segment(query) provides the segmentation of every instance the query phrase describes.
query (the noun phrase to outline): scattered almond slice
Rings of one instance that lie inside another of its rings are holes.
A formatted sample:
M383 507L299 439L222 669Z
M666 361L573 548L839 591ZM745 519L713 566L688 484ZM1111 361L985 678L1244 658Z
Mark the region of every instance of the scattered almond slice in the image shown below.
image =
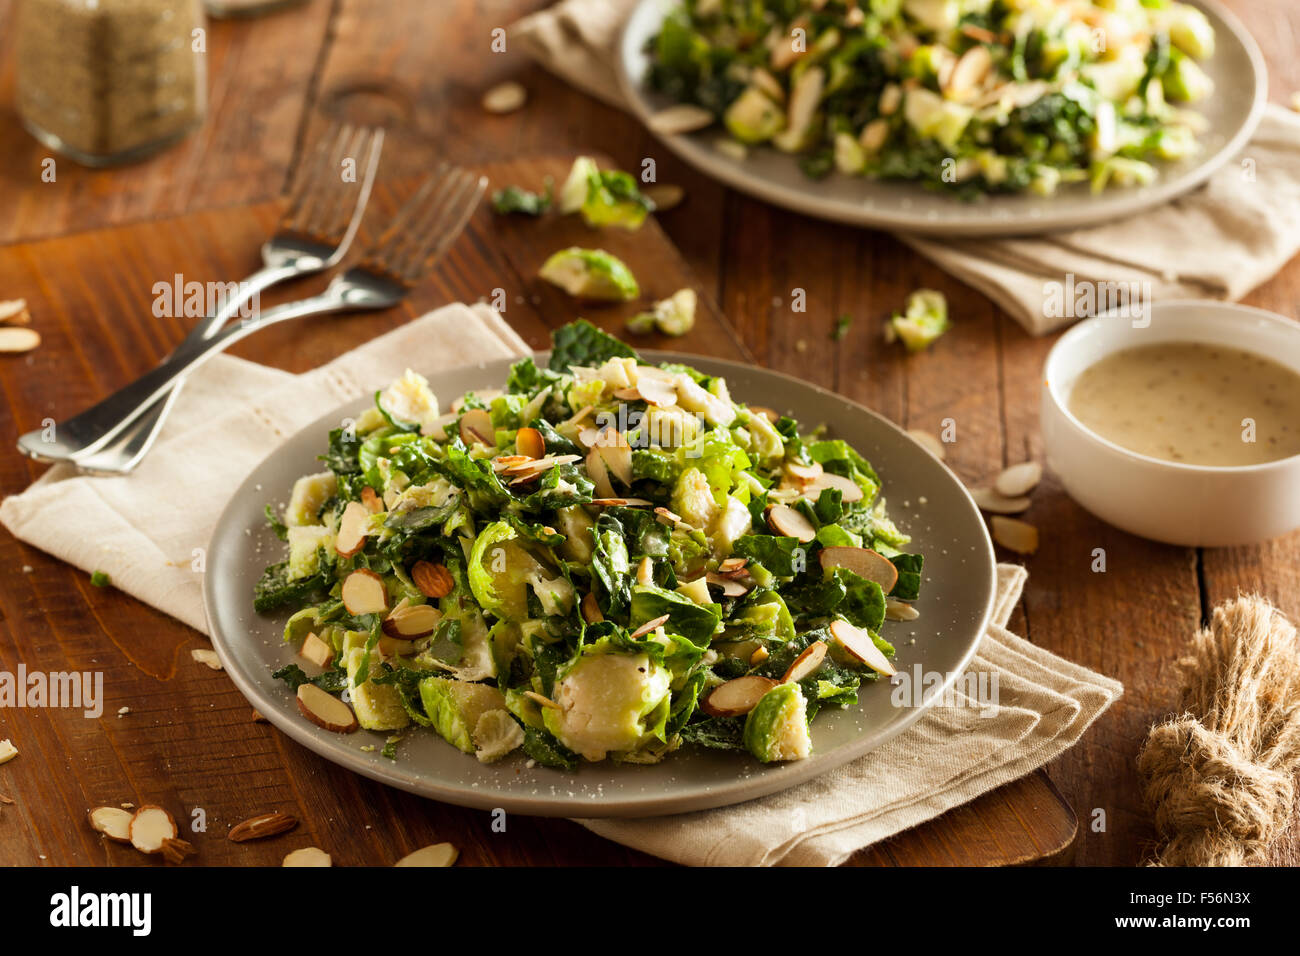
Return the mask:
M757 414L767 419L770 423L775 424L780 420L780 414L773 409L765 406L754 405L750 405L746 407L751 414Z
M322 669L327 668L333 660L334 654L332 646L312 631L305 637L299 653L302 658Z
M234 826L227 835L231 842L239 843L268 838L282 834L294 829L298 824L297 818L289 814L277 811L260 814L242 821Z
M678 104L658 111L651 116L647 122L648 127L653 131L662 135L677 135L696 131L712 125L715 121L713 113L700 107L688 104Z
M305 683L298 687L296 700L299 710L308 720L328 731L339 733L351 733L357 729L358 723L350 706L346 703L313 684Z
M605 619L599 607L597 599L594 593L588 592L583 598L581 604L581 611L584 621L589 624L599 623Z
M41 336L35 330L28 327L7 325L8 326L0 326L0 353L22 353L30 351L39 346L41 342Z
M351 572L342 584L340 595L348 612L355 616L385 612L388 608L388 593L382 577L369 569L360 568Z
M211 649L201 648L191 649L191 656L193 660L206 666L213 670L218 671L223 670L223 666L217 653Z
M131 844L131 824L134 814L120 807L100 806L90 810L88 817L92 829L110 839L120 843Z
M128 824L128 841L137 849L146 854L160 853L165 843L178 838L178 831L174 819L165 809L155 805L145 805L136 810Z
M1013 499L1028 495L1040 482L1042 475L1042 466L1037 462L1030 461L1010 466L998 475L994 483L994 490L1005 498Z
M684 200L685 192L682 187L674 184L652 184L643 188L641 192L654 203L656 212L664 212L676 207Z
M589 453L585 461L588 478L592 481L598 497L604 499L610 499L616 497L604 460L601 456L598 448L593 448Z
M992 57L987 47L979 44L967 50L957 61L948 74L944 86L945 95L960 102L968 101L979 91L993 67Z
M607 507L648 507L653 505L653 502L645 499L637 498L626 498L614 497L612 498L594 498L588 503L593 505Z
M724 597L735 598L745 595L752 588L733 577L710 571L706 573L705 578L707 584L719 588Z
M530 690L525 690L522 695L531 700L540 706L551 709L561 709L559 704L543 695Z
M420 559L411 569L411 577L417 588L428 598L438 599L447 596L454 588L455 584L453 576L445 566Z
M843 546L836 546L822 549L818 556L822 568L828 571L837 567L844 568L878 584L884 593L891 591L897 582L898 574L896 566L882 555L872 549Z
M370 511L365 504L358 501L352 501L347 504L342 513L335 542L335 550L340 556L349 557L359 552L364 548L369 527Z
M676 405L678 396L675 386L670 382L665 382L655 378L643 376L638 381L636 389L646 402L657 407L668 408Z
M30 324L31 318L25 298L13 300L0 301L0 324L15 326L25 326Z
M459 434L462 442L468 447L472 447L476 442L489 447L495 447L495 430L489 413L485 409L477 408L465 412L461 417L459 423Z
M803 543L808 543L814 540L816 536L816 530L805 516L790 506L781 504L771 506L767 509L766 516L768 523L777 534L796 538Z
M406 641L417 640L434 632L442 618L441 612L430 605L420 604L395 608L382 623L383 632L390 637Z
M18 756L19 752L9 739L0 739L0 764L4 764Z
M784 468L785 472L798 483L802 485L814 482L823 475L823 467L817 462L806 465L796 461L785 462Z
M1017 514L1029 509L1030 501L1027 497L1013 498L1006 498L990 488L975 488L970 490L970 495L980 510L992 514Z
M751 667L757 667L769 658L770 654L766 647L760 646L754 650L750 657L749 662Z
M731 557L720 562L718 568L718 573L724 576L732 576L738 573L743 572L747 565L747 559L742 557Z
M815 673L821 666L828 652L828 645L822 641L815 641L808 646L791 664L781 679L780 683L798 682Z
M913 429L906 432L909 436L928 451L935 457L942 461L946 459L946 451L945 444L937 437L928 431L917 429Z
M332 859L329 854L316 847L306 847L291 852L285 856L282 862L282 867L332 867Z
M517 111L523 107L527 99L527 91L520 83L512 81L508 81L496 85L485 92L481 100L482 108L487 112L500 115Z
M617 479L626 487L630 486L633 480L632 451L623 436L612 429L608 429L594 449L603 461L610 475Z
M993 539L1002 546L1018 554L1027 555L1033 554L1038 549L1039 537L1037 528L1023 521L998 515L991 517Z
M670 616L666 614L644 623L631 633L630 639L635 640L653 631L668 622Z
M711 716L722 717L740 716L749 713L766 693L778 684L775 680L757 675L747 675L724 682L709 693L701 703L701 708Z
M534 428L525 427L519 429L516 435L516 447L519 453L535 459L541 459L545 457L546 451L546 444L541 432Z
M455 863L458 857L458 851L451 843L440 843L424 847L409 854L395 863L395 867L450 867Z
M911 621L919 618L919 611L909 603L893 598L886 597L886 619L896 621Z
M637 583L644 586L650 586L654 584L654 572L652 559L648 556L644 556L638 564L636 575Z
M804 492L805 496L815 499L826 487L840 490L843 503L852 503L862 500L864 496L862 489L851 479L829 472L823 472L819 477L806 486Z
M370 513L378 513L385 510L384 504L372 487L367 486L362 489L360 496L361 502Z
M896 672L894 666L875 644L869 632L854 625L844 619L837 619L830 624L831 633L848 654L860 661L883 676L893 676Z

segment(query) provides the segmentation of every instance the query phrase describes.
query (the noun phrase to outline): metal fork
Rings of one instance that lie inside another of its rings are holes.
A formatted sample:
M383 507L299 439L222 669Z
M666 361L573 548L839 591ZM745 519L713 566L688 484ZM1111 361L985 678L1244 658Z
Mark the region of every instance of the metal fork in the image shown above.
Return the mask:
M228 327L194 348L173 355L156 369L79 415L53 427L57 456L62 448L79 449L91 454L107 447L137 415L143 413L187 375L213 355L262 328L293 319L336 312L388 308L402 300L464 228L487 187L487 178L444 164L425 181L359 263L333 279L323 294L268 310L253 321ZM17 444L24 453L47 452L41 429L21 435Z
M335 123L323 134L299 170L290 189L290 201L271 238L262 246L263 267L239 284L239 291L221 304L221 308L195 325L172 355L187 354L209 340L261 292L282 282L318 273L337 265L347 252L360 227L373 185L384 141L384 131ZM183 387L182 379L165 395L127 422L112 442L100 448L73 448L69 445L42 443L38 449L19 446L33 458L56 461L70 458L80 470L95 473L125 473L131 471L151 448ZM356 191L341 187L341 168L346 159L356 163Z

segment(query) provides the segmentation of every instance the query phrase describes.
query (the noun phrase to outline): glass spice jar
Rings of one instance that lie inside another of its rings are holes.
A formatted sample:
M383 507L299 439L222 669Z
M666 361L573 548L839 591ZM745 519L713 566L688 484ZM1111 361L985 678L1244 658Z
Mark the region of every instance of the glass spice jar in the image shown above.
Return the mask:
M45 145L87 166L101 166L133 161L179 140L201 123L206 111L206 25L201 0L19 0L17 15L17 106L26 128Z

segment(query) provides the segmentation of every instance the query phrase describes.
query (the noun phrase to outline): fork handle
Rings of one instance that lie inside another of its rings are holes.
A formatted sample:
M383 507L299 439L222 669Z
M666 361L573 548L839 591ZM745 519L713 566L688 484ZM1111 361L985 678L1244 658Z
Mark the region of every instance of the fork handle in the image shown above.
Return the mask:
M337 282L317 296L273 309L261 315L258 321L235 325L215 334L200 346L174 354L153 370L85 411L49 429L30 431L18 438L18 449L29 457L45 461L58 461L89 455L102 449L129 426L134 419L167 394L176 384L214 355L236 342L267 326L292 319L355 308L343 295ZM50 441L43 438L46 431L50 432Z

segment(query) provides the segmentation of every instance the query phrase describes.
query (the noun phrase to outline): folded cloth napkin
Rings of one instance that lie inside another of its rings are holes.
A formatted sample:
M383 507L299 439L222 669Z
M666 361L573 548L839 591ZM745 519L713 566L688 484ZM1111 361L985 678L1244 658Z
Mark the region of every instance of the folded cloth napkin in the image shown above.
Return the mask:
M194 568L230 495L254 467L286 439L323 414L357 396L385 386L409 366L426 373L526 354L530 349L496 312L485 306L446 306L380 337L315 370L298 376L224 354L215 357L191 375L153 450L129 477L87 477L64 464L53 467L24 492L0 501L0 522L18 537L86 571L104 570L116 587L207 634L200 576ZM268 498L287 489L267 489Z
M206 633L199 576L193 569L196 548L204 548L230 492L274 447L329 409L382 386L408 366L425 372L527 354L528 348L497 313L484 306L449 305L374 340L313 371L297 376L228 356L218 356L192 376L151 455L128 477L85 477L66 466L55 466L25 491L0 501L0 520L15 536L87 571L105 570L118 588ZM1001 564L994 620L971 667L997 695L997 706L958 694L878 751L793 790L726 809L648 820L580 820L602 836L678 862L706 864L835 864L859 848L924 821L1037 768L1070 746L1123 689L1118 683L1051 655L1004 630L1027 576L1023 568Z
M900 239L950 273L986 294L1033 334L1043 334L1085 316L1055 306L1071 275L1076 290L1084 283L1102 284L1101 289L1137 290L1143 302L1174 298L1237 299L1276 273L1300 248L1300 117L1273 104L1267 109L1257 132L1238 159L1228 162L1202 187L1170 203L1109 224L1046 235L1011 239L952 239L902 235ZM614 106L625 107L613 66L613 47L623 21L639 0L565 0L514 23L510 36L545 67L572 84Z

